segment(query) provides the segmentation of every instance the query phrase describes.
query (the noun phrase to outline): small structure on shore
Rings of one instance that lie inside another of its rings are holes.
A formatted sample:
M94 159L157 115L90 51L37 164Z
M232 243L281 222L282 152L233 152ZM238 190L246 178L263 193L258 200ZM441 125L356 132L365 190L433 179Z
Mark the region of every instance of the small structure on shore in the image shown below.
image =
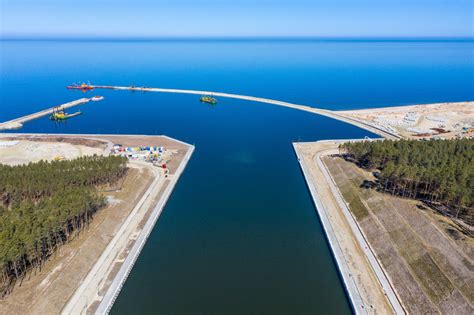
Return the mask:
M135 147L129 146L124 146L120 144L114 144L113 148L111 153L117 155L128 158L134 160L140 160L148 162L153 163L153 165L163 167L161 166L165 165L163 154L168 151L165 147L161 146L139 146ZM166 166L163 168L166 169Z

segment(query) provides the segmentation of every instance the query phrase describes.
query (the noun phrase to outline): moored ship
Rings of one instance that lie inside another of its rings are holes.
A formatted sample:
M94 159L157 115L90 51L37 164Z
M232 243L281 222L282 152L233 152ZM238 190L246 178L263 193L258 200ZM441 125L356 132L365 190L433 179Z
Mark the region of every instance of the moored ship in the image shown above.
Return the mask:
M94 90L94 87L91 85L89 84L83 83L81 84L75 84L67 86L67 89L76 89L84 91L93 90Z
M63 121L68 119L79 115L83 113L81 111L71 114L66 113L63 108L56 108L52 110L54 111L53 112L50 117L50 120L57 121Z
M217 104L217 100L211 96L207 95L203 96L201 96L200 101L201 102L208 103L212 105L213 105Z
M104 99L104 97L102 96L95 96L91 98L91 101L99 101Z

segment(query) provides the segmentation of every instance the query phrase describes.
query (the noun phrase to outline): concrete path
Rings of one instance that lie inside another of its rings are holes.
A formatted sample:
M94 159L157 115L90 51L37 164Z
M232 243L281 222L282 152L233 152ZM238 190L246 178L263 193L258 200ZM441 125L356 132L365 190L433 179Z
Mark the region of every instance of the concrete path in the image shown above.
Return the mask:
M98 307L94 314L100 315L109 313L125 282L141 252L144 246L168 200L178 180L185 168L194 150L194 146L189 146L188 152L186 154L174 174L168 176L169 182L166 188L148 220L127 256L119 271L111 284L107 290Z
M131 165L138 163L143 167L147 167L155 173L155 179L122 225L120 229L99 258L61 312L63 314L82 314L91 313L91 310L97 314L105 314L109 312L150 234L178 180L194 150L193 146L188 145L188 150L175 173L171 174L165 179L160 169L144 162L131 162ZM155 208L150 210L154 200L165 184L166 186ZM140 227L142 220L152 211L144 226ZM120 268L116 271L116 263L120 263Z
M157 168L149 167L153 172L155 177L154 180L130 214L117 233L103 252L93 267L63 309L61 314L85 314L88 308L99 298L98 295L108 276L112 271L116 261L120 260L120 256L126 248L130 240L133 236L141 220L145 215L154 197L153 192L157 193L163 184L163 176L159 173ZM130 166L133 167L133 164L139 162L130 162Z
M52 114L55 108L56 107L54 107L47 109L34 113L14 119L0 124L0 130L15 129L21 128L24 123L44 116ZM70 102L57 106L65 109L83 104L88 102L91 100L88 98L83 98Z
M337 153L337 148L340 141L322 141L314 143L297 143L293 144L324 229L344 283L354 309L357 314L373 314L378 313L385 314L390 313L401 314L405 313L388 279L364 237L337 189L321 159L323 155Z
M396 134L367 123L363 121L353 118L348 115L334 111L296 104L265 98L235 94L209 91L175 89L139 87L111 86L101 85L93 85L92 88L103 89L124 90L150 92L171 93L199 95L210 95L218 97L238 99L281 106L309 112L311 113L328 117L345 122L379 135L389 139L397 139L401 137Z

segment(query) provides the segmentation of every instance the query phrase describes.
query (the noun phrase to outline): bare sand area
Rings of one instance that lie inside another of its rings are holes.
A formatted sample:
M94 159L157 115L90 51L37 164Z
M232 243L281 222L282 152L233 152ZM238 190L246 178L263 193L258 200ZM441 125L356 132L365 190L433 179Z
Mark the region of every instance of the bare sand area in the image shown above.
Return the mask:
M96 214L90 226L84 230L75 238L59 249L46 263L41 271L33 271L17 284L12 292L0 301L0 314L80 314L93 313L97 308L115 280L122 266L128 259L129 253L143 234L147 225L150 230L149 218L153 213L157 219L156 207L159 203L163 206L172 190L172 183L178 179L179 174L175 174L185 157L189 158L193 147L165 136L79 135L12 135L2 134L0 138L0 142L19 141L0 149L0 163L11 160L17 152L25 153L26 157L14 163L24 163L38 159L51 160L61 153L66 159L88 154L109 154L112 144L117 143L128 146L163 146L174 153L167 156L168 175L164 170L149 163L141 161L129 161L129 170L121 186L115 190L102 192L109 201L109 205ZM30 148L35 148L36 153L31 155ZM3 155L2 150L7 150L8 155Z
M442 103L392 107L367 109L346 111L336 111L341 115L361 121L395 133L404 138L439 138L474 137L474 102L459 102L457 103Z
M10 165L26 164L30 162L37 162L41 160L50 161L56 159L72 159L86 155L104 155L105 153L104 149L82 145L76 145L64 142L42 142L27 140L21 140L17 141L13 140L4 142L4 146L0 145L0 163Z
M434 313L453 314L472 314L474 310L474 239L459 229L455 223L416 201L392 196L375 190L360 187L364 180L375 180L372 174L339 157L326 155L323 160L344 199L373 251L383 267L406 311L412 314L430 314Z

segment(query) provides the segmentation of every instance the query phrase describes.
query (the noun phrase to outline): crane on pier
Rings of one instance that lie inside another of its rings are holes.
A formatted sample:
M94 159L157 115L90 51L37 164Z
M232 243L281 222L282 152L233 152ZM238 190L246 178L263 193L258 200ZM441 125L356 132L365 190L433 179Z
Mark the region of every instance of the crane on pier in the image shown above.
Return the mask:
M84 92L87 91L94 90L94 86L93 86L89 83L85 84L87 83L78 84L74 83L75 84L70 85L65 88L69 89L73 89L80 90Z

